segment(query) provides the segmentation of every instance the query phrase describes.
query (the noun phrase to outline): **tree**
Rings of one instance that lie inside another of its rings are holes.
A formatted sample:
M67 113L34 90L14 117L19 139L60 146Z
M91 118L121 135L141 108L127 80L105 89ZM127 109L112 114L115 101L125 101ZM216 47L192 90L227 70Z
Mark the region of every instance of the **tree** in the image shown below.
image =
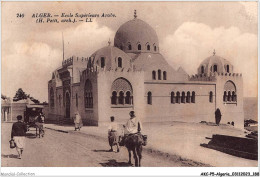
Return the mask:
M45 101L44 100L43 105L47 105L49 104Z
M14 97L13 96L13 101L17 101L21 100L29 98L28 97L28 95L21 89L23 88L19 88Z
M39 104L40 102L40 101L32 97L30 97L31 101L35 103L35 104Z
M2 93L1 95L1 99L5 100L6 99L8 98L4 95Z
M19 88L17 92L16 93L16 94L13 99L13 101L17 101L26 99L30 98L29 99L36 104L39 104L40 102L40 101L31 96L29 95L31 94L27 94L21 89L23 88Z

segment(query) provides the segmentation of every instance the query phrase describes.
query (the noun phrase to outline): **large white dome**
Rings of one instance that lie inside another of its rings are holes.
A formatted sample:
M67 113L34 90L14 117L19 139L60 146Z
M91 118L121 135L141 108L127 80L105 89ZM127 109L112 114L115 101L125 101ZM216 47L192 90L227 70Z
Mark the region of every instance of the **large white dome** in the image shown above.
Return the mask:
M143 21L139 19L135 18L135 19L129 21L120 26L120 27L116 33L114 40L114 45L124 51L128 53L147 52L154 53L158 53L159 51L159 44L157 35L155 31L150 25Z

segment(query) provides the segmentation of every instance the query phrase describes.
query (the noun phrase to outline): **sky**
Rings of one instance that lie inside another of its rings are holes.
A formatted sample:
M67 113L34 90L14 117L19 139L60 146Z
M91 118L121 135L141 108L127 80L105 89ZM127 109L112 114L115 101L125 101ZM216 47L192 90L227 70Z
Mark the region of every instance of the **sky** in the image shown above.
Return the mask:
M89 57L97 50L108 45L109 38L113 42L114 36L118 28L124 23L132 19L134 10L136 9L138 18L143 20L152 26L155 30L159 38L160 52L172 67L177 69L181 66L189 75L195 74L200 63L206 58L212 55L213 50L216 49L216 55L220 56L230 61L234 66L234 72L243 74L244 92L245 97L257 97L258 78L257 69L258 63L257 42L258 32L257 27L258 23L257 18L258 14L257 7L257 2L2 2L2 54L1 58L2 70L2 82L1 84L2 94L12 98L20 87L28 94L41 101L48 101L48 82L51 78L52 72L60 66L63 58L62 37L62 32L64 37L64 49L65 59L74 55L80 57ZM100 14L104 13L108 14L113 13L117 17L101 18L94 18L92 23L46 23L40 24L35 22L36 19L31 17L35 13L48 13L61 15L63 13L87 13ZM24 13L24 18L17 18L17 13Z

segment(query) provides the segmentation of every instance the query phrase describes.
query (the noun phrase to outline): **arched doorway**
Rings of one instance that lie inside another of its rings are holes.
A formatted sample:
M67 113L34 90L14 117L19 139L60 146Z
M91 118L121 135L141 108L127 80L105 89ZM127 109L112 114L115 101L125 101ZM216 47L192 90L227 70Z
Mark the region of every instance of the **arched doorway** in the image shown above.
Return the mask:
M65 96L66 100L65 105L66 103L65 108L65 112L66 110L65 115L66 118L70 118L70 95L67 91L66 94L66 98Z

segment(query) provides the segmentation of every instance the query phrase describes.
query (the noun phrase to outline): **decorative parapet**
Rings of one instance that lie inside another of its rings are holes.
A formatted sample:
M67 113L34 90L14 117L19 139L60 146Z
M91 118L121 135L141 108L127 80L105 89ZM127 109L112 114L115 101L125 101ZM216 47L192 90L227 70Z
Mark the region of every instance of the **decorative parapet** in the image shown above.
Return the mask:
M141 73L143 72L142 68L141 70L135 70L131 68L118 68L118 67L114 69L110 68L106 69L103 68L98 70L99 73L110 73L112 72L121 73L119 72L124 73Z
M221 73L221 76L233 76L242 77L242 73ZM220 75L219 73L218 75Z
M219 77L242 77L242 74L240 73L220 73L214 72L216 73L212 73L206 74L207 73L201 74L197 74L193 75L190 77L189 78L190 81L216 81L216 78Z
M134 70L131 68L118 68L118 67L114 69L110 67L111 68L105 69L107 68L92 67L90 68L88 68L84 70L79 74L81 74L81 78L96 76L98 74L107 75L105 74L116 73L122 73L124 75L136 73L138 74L138 73L140 74L145 72L142 70Z
M67 59L62 62L62 66L64 67L72 65L76 62L85 62L89 61L90 57L88 58L81 57L83 58L73 56Z
M71 57L67 59L62 62L62 65L63 67L68 66L73 64L73 57Z
M205 72L204 74L197 74L193 75L190 77L189 78L190 81L212 81L212 82L216 81L215 75L209 74L208 76Z

